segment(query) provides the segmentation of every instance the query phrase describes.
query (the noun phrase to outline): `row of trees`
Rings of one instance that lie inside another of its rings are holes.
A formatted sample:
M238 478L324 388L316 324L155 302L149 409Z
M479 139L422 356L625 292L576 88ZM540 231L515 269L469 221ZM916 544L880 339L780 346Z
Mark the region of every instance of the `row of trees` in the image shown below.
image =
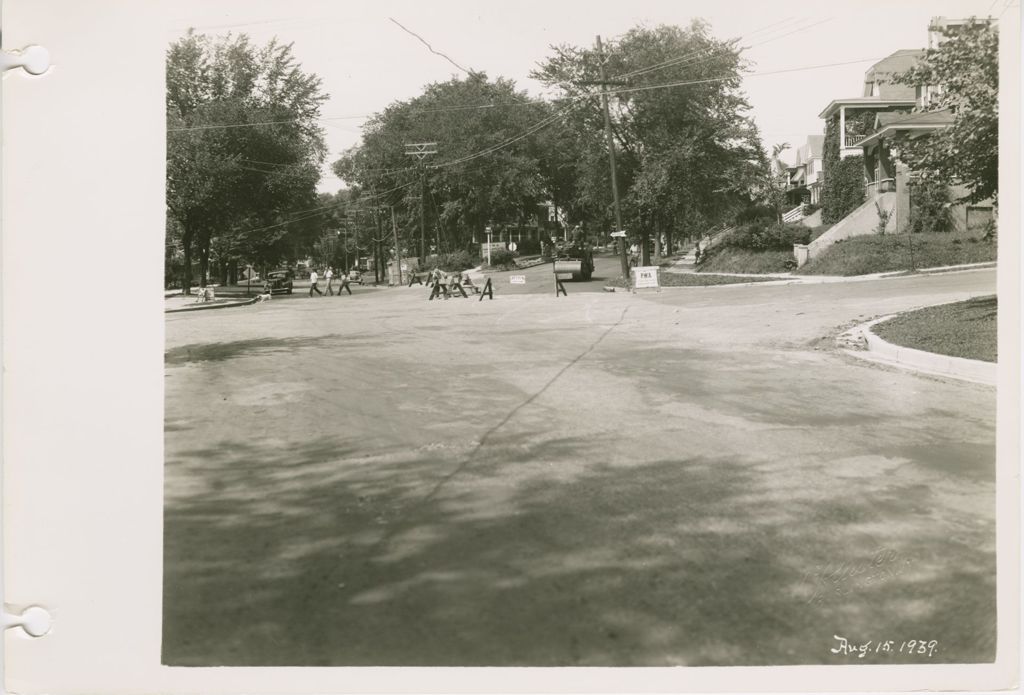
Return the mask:
M427 218L428 238L438 238L442 251L463 248L489 224L533 225L540 204L549 201L565 213L570 224L581 223L593 231L611 232L613 224L607 149L600 98L602 57L590 47L560 45L531 75L550 89L551 100L533 99L505 79L490 80L483 72L428 86L417 98L394 103L366 124L362 143L332 165L337 175L364 192L386 191L409 185L388 199L398 209L403 229L416 229L421 201ZM685 27L634 28L609 47L604 70L615 82L610 101L624 224L634 239L696 234L729 220L754 201L767 202L773 188L767 158L740 87L741 71L747 66L734 42L715 39L703 21ZM406 152L407 143L436 142L438 154L420 170Z
M326 152L319 107L327 99L318 77L301 71L289 45L254 46L245 35L214 38L190 32L170 47L167 57L167 215L168 258L188 288L195 258L203 285L212 274L230 281L238 264L271 265L315 254L359 253L354 236L332 241L324 232L349 228L362 232L364 249L387 231L393 210L405 248L419 250L421 209L428 243L439 253L466 249L488 226L540 227L539 206L549 201L560 209L570 224L583 224L595 234L612 231L613 219L600 87L601 58L591 47L562 45L531 74L548 88L548 100L531 97L509 80L476 73L427 86L419 97L393 103L365 124L362 143L331 164L349 187L334 196L315 193ZM706 24L698 21L687 27L635 28L609 46L604 71L616 82L610 100L624 222L632 237L692 235L727 221L753 200L770 198L772 183L767 160L739 84L745 64L735 43L714 38ZM406 155L407 143L436 142L438 154L421 163Z
M397 221L402 249L419 251L421 210L427 244L440 253L467 249L487 226L540 227L539 206L548 201L603 240L614 225L601 92L607 88L625 227L634 241L698 235L758 206L779 213L785 192L770 164L740 86L747 64L735 42L714 38L705 22L632 29L600 53L589 46L559 45L531 74L547 88L547 99L531 97L509 80L476 73L427 86L418 97L393 103L365 124L362 142L331 165L349 187L333 195L315 193L326 153L319 106L327 99L319 78L300 69L289 44L253 45L245 35L213 38L190 32L170 47L167 57L167 249L185 288L192 280L193 259L198 259L201 284L213 273L228 281L238 264L272 265L314 255L325 258L380 251L379 239L390 235L391 214ZM900 81L943 86L932 108L953 107L957 123L946 132L907 144L908 163L928 176L966 182L975 201L994 196L997 183L997 33L989 23L975 23L954 33ZM420 163L407 154L408 143L436 142L437 154Z
M193 258L199 257L200 283L206 285L212 264L225 281L240 262L270 264L306 250L323 228L316 188L326 151L323 132L318 123L320 105L327 99L318 77L302 72L289 46L272 41L263 47L254 46L245 35L215 39L190 32L168 49L166 68L167 152L167 230L170 265L181 273L182 286L187 289L192 281Z

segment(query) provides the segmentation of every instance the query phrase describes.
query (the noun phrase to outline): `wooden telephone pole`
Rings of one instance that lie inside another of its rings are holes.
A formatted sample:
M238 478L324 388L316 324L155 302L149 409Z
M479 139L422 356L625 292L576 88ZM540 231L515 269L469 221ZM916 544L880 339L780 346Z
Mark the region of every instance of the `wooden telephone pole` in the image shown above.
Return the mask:
M420 256L419 260L421 265L425 262L426 255L425 250L425 171L424 160L427 156L437 154L437 142L428 142L424 143L409 143L405 145L406 149L405 154L416 158L419 163L421 184L420 191Z
M608 82L605 71L605 59L600 35L597 35L596 41L600 80L598 84L601 89L601 98L609 158L612 194L616 227L616 232L623 232L619 194L617 182L615 150L608 100L608 86L616 83ZM627 240L624 236L619 239L621 267L622 274L627 286L629 286L629 270L626 247Z

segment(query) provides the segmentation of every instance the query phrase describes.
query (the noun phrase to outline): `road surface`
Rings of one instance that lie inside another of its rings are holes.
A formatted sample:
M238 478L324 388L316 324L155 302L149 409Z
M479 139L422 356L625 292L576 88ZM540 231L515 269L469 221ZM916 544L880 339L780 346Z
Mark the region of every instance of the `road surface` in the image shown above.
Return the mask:
M995 271L822 285L675 288L646 294L573 292L427 302L424 288L395 288L332 299L306 298L167 317L164 664L181 665L717 665L974 662L992 660L995 646L994 389L865 364L835 350L834 336L847 325L878 315L995 292ZM930 656L882 651L863 658L835 652L837 634L855 643L935 639Z

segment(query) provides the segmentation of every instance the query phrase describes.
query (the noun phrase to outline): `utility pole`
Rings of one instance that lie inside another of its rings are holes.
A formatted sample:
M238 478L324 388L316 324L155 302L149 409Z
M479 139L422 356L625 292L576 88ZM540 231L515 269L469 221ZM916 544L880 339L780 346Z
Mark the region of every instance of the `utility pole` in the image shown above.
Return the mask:
M609 158L615 220L616 224L616 232L623 231L616 170L615 150L607 92L608 82L605 72L605 62L602 42L599 34L596 39L599 69L601 97ZM626 247L626 237L620 237L620 256L622 274L628 288L629 282L629 271Z
M425 143L409 143L405 144L407 156L415 157L419 163L421 184L420 195L420 256L419 261L422 266L425 262L425 172L424 159L428 156L437 154L436 142L427 142ZM437 251L440 251L439 244Z
M402 287L403 283L401 265L402 260L401 251L398 240L397 228L395 219L394 206L390 206L391 215L396 258L396 269L398 280L398 285Z

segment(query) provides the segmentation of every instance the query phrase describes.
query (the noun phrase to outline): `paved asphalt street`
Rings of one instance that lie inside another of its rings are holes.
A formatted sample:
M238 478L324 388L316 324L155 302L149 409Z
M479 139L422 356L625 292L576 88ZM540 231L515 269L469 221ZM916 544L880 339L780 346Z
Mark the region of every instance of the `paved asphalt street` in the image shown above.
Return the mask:
M849 324L898 311L995 292L995 270L836 284L677 288L643 294L579 292L513 295L500 283L494 300L427 301L423 287L363 291L340 298L291 297L241 308L167 315L164 662L173 665L717 665L964 662L992 660L995 647L995 389L875 366L838 353L833 337ZM857 641L936 640L931 654L832 654L836 634Z

